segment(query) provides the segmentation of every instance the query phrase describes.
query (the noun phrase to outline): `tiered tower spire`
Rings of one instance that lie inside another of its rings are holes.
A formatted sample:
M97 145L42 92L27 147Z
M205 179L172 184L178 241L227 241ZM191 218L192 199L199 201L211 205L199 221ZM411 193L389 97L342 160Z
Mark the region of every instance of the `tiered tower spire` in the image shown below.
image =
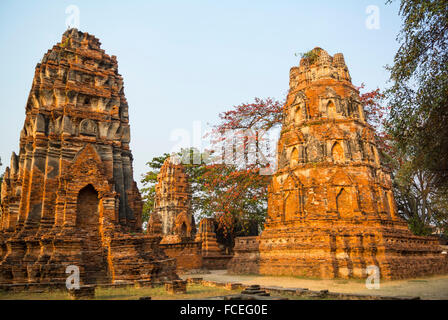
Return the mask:
M161 238L135 234L141 231L142 204L140 194L133 178L132 155L129 148L130 132L127 101L124 95L123 80L118 70L116 57L107 55L100 47L100 41L92 35L70 28L64 33L61 41L45 54L41 62L37 64L31 90L27 101L25 123L21 133L19 154L12 154L10 167L6 171L2 186L2 212L0 223L0 283L65 283L65 269L67 265L77 265L80 269L82 283L108 282L118 280L176 278L174 260L168 260L158 246Z
M260 252L249 259L243 248L235 247L236 255L231 265L233 273L243 269L246 263L263 274L281 274L310 276L327 278L344 277L366 278L366 266L373 265L378 267L382 278L402 278L447 272L448 265L435 238L414 236L408 229L406 224L397 214L390 176L381 164L372 127L367 122L358 91L353 85L343 55L339 53L332 57L320 48L315 48L301 59L299 66L290 69L290 89L284 109L284 119L278 146L278 171L273 176L268 193L268 215L262 235L256 241Z

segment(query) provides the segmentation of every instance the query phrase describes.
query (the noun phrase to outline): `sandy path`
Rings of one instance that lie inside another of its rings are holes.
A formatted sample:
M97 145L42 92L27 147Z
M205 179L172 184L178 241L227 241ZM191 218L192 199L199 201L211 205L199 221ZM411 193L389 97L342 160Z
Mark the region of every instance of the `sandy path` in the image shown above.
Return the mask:
M409 280L384 281L380 283L380 289L367 289L364 281L360 280L329 280L307 279L283 276L279 277L252 275L229 275L226 270L217 270L207 274L187 274L181 275L182 278L193 277L200 277L206 280L224 282L230 282L248 284L257 284L267 286L278 286L288 288L307 288L311 290L321 290L326 289L333 292L376 295L399 296L418 296L422 299L448 299L448 275L413 279Z

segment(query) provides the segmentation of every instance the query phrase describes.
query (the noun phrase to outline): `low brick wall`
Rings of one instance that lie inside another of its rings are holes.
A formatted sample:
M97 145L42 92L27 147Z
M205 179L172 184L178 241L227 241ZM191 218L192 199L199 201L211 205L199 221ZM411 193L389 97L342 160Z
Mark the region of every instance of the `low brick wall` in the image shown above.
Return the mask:
M23 283L21 284L0 284L0 291L9 292L22 292L24 291L40 293L40 292L58 290L62 290L66 289L66 284L64 283Z
M165 290L170 294L185 294L187 291L187 281L181 280L175 280L165 283Z
M177 267L177 271L184 272L195 269L201 269L203 265L203 259L201 253L201 242L181 242L183 243L167 244L160 244L160 247L164 250L168 257L176 259Z
M210 270L220 270L227 269L227 267L229 263L233 256L231 255L218 255L214 256L203 256L203 268Z
M95 285L87 285L83 286L78 287L80 288L74 289L70 289L68 290L70 298L73 300L79 300L94 299L95 297Z
M259 274L259 242L257 236L251 236L249 237L237 237L235 240L234 252L234 256L229 263L227 267L228 273L233 274Z

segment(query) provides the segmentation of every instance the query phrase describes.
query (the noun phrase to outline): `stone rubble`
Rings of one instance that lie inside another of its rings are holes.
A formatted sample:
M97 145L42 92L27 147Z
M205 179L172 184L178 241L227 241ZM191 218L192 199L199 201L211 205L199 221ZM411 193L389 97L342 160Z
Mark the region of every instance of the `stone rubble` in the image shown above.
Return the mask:
M165 283L165 290L170 294L185 294L187 291L187 281L181 280L175 280Z

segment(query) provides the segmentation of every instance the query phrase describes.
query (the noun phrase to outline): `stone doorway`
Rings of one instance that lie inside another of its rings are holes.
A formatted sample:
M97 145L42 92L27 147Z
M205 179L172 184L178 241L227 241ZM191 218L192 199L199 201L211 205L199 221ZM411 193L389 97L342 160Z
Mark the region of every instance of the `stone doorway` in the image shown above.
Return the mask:
M82 239L82 244L81 259L82 263L81 270L81 283L85 284L102 283L106 283L108 278L107 265L107 257L103 247L99 231L99 202L98 193L93 186L90 184L79 191L77 199L76 224L77 233Z
M344 189L346 188L342 188L336 198L336 203L338 212L342 218L351 216L353 211L352 208L351 199L350 194Z
M99 222L98 205L99 204L98 193L91 184L90 184L85 187L79 191L77 199L77 204L76 227L79 229L84 229L90 231L97 231Z
M183 238L187 237L187 227L185 223L186 222L183 222L180 229L180 234L181 238Z

